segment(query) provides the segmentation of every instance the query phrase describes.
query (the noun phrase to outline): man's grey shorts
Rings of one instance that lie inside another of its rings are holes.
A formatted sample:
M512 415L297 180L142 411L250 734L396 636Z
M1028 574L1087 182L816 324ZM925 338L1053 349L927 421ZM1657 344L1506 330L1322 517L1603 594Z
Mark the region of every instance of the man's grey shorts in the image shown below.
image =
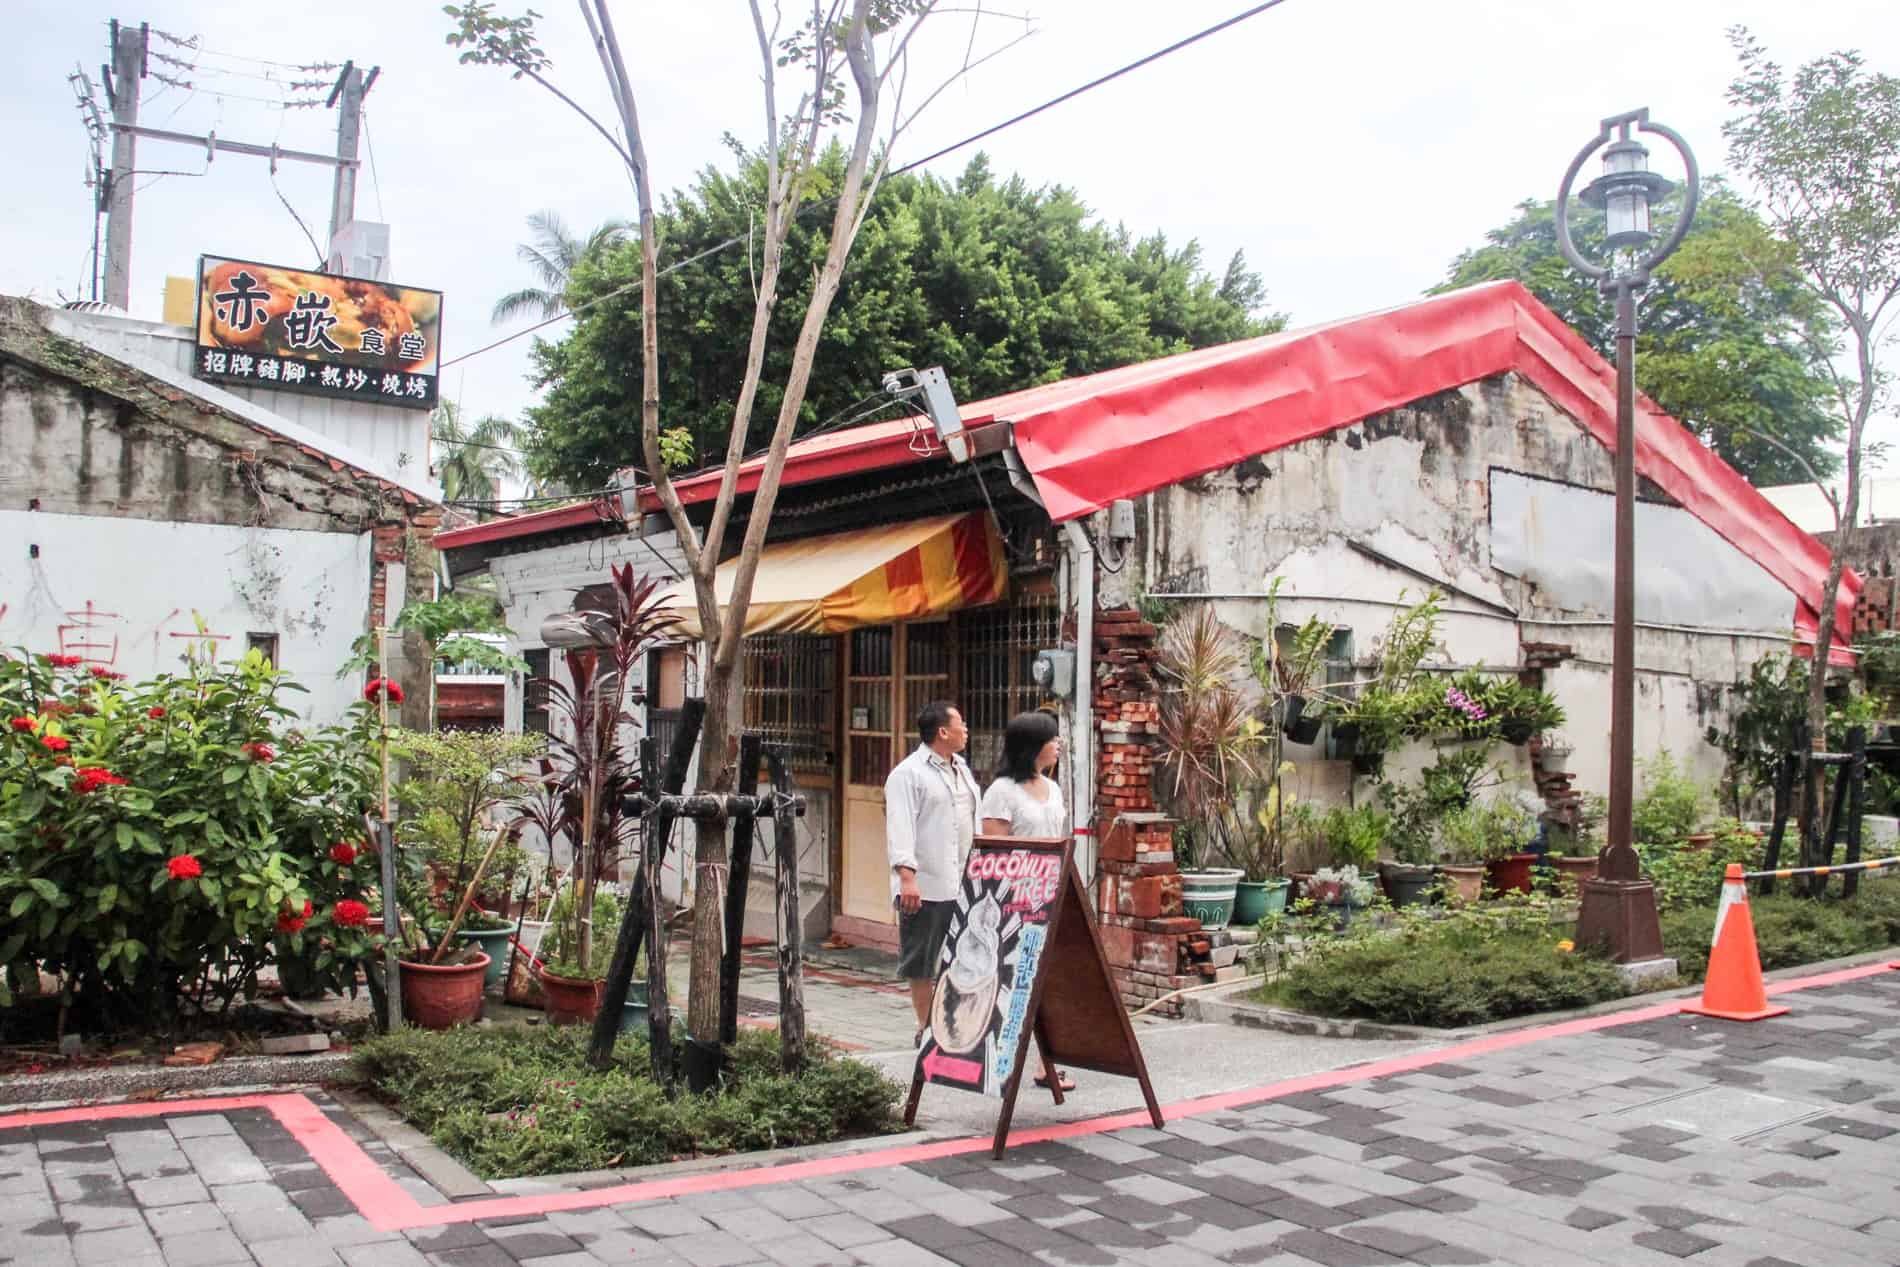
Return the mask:
M956 906L955 900L935 901L925 900L916 913L898 913L900 951L897 972L899 978L914 980L932 980L937 976L943 944Z

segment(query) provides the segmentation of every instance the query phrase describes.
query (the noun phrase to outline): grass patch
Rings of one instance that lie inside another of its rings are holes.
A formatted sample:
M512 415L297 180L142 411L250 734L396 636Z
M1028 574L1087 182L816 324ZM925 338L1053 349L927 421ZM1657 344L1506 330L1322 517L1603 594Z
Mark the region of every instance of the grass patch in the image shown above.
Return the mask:
M1623 996L1628 990L1616 967L1589 955L1559 950L1556 937L1520 929L1476 937L1462 924L1437 929L1425 924L1388 936L1354 938L1320 946L1294 963L1263 995L1264 1000L1323 1015L1413 1025L1460 1027L1545 1011L1579 1007Z
M588 1028L495 1026L436 1032L408 1029L357 1047L352 1066L358 1083L387 1100L442 1148L485 1179L634 1166L684 1158L802 1145L895 1131L902 1089L874 1068L810 1043L806 1072L796 1079L781 1074L776 1033L742 1031L727 1080L713 1095L669 1094L650 1079L648 1047L635 1037L619 1040L614 1068L599 1073L585 1063Z
M1766 897L1752 896L1749 904L1763 970L1793 967L1885 948L1900 942L1900 878L1867 877L1855 899L1845 899L1833 894L1814 901L1784 891ZM1665 954L1677 958L1682 979L1700 982L1706 973L1717 906L1714 902L1667 911L1661 918Z

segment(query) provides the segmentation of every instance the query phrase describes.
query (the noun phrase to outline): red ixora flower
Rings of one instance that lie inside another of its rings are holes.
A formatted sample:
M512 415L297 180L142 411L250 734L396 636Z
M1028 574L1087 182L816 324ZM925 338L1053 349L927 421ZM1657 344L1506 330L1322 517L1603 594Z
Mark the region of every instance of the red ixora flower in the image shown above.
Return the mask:
M36 718L28 716L16 716L11 719L10 724L13 730L20 732L29 732L37 729L38 723Z
M337 901L332 911L332 917L335 924L341 927L360 927L365 925L369 917L369 908L362 902L350 899Z
M47 655L48 663L55 667L64 668L76 667L83 662L83 657L77 655L56 653Z
M280 931L287 933L295 933L301 931L313 913L313 906L309 900L304 900L301 915L290 909L282 910L277 919L277 926Z
M162 707L155 706L147 710L148 718L155 720L164 718L167 710Z
M332 861L345 866L350 865L355 859L357 852L352 844L345 842L339 842L332 845L329 851L329 856Z
M94 665L88 670L93 678L104 681L118 681L125 680L127 674L112 671L102 666Z
M380 677L369 680L364 692L364 699L374 702L382 694L392 703L402 703L404 698L404 693L399 683L393 680Z
M65 737L48 735L41 738L41 742L44 747L55 752L65 752L71 745Z
M240 750L258 763L269 763L275 759L276 754L271 744L258 742L243 744Z
M74 792L78 794L86 794L104 786L127 786L127 780L102 767L84 767L79 769L73 785Z
M183 880L196 878L202 875L202 866L195 857L188 855L170 857L166 866L171 878L175 880Z

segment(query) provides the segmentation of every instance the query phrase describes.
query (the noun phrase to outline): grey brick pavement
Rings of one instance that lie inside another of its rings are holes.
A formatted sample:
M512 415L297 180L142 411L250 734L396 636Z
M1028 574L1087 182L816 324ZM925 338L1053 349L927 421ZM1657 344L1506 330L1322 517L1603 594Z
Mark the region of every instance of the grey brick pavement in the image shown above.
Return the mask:
M0 1131L0 1262L33 1267L718 1267L1108 1267L1131 1263L1370 1267L1383 1264L1695 1264L1701 1267L1879 1267L1900 1261L1900 973L1799 993L1791 1016L1744 1027L1681 1015L1535 1043L1173 1123L1015 1148L998 1164L983 1153L659 1201L385 1234L367 1223L270 1115L257 1110ZM445 1202L335 1104L325 1108L387 1172L428 1204Z

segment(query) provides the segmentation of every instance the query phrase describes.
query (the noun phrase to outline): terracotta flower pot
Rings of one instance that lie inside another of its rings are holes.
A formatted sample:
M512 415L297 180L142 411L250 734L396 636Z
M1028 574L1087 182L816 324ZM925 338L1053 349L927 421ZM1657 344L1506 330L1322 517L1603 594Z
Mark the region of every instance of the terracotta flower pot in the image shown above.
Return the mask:
M549 1023L557 1025L591 1023L597 1015L605 981L588 978L573 978L557 975L544 970L539 973L546 1018Z
M1482 864L1445 864L1438 867L1439 875L1444 878L1448 898L1458 902L1469 903L1478 901L1482 895L1486 870Z
M455 965L432 965L404 960L399 962L403 1015L411 1023L427 1029L447 1029L457 1024L472 1023L482 1018L483 978L490 962L488 955L477 954L474 962Z
M1537 855L1530 853L1519 853L1502 858L1486 860L1484 867L1488 888L1500 893L1514 891L1529 894L1532 890L1532 867Z
M1565 893L1573 893L1579 891L1582 882L1597 875L1599 859L1595 853L1578 856L1555 856L1548 859L1556 869Z
M1694 833L1684 838L1678 845L1678 851L1704 851L1712 844L1715 838L1714 833Z

